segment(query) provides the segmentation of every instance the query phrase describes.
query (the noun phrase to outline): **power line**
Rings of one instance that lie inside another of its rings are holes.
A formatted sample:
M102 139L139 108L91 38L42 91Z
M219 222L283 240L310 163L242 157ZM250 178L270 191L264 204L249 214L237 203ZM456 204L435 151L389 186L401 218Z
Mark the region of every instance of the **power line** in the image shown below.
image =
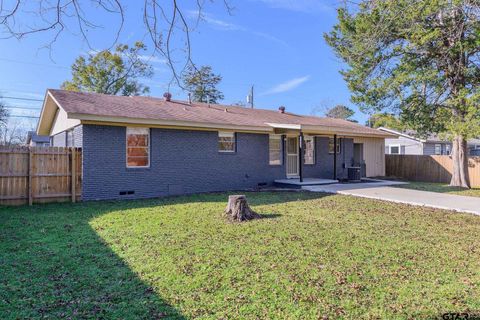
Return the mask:
M17 115L9 115L9 117L22 118L30 118L37 119L40 117L38 116L33 116Z
M28 101L34 101L43 102L43 100L42 99L26 98L18 97L4 96L0 96L0 98L5 99L21 100Z
M18 109L33 110L40 111L39 107L24 107L10 106L6 106L7 109Z

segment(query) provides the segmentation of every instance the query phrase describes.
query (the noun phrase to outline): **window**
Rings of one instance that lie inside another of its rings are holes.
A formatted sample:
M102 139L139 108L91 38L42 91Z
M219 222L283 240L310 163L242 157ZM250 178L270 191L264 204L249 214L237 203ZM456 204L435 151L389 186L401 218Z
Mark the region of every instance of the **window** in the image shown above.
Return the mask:
M66 146L69 147L73 147L73 130L68 130L66 133Z
M435 144L435 155L441 155L442 153L442 148L441 144Z
M334 138L330 138L329 141L329 154L333 154L334 152ZM337 139L337 143L336 147L337 147L336 153L339 154L341 149L340 146L341 139Z
M280 165L282 164L282 160L281 147L282 141L281 136L275 135L270 135L269 138L269 164L272 165Z
M306 136L304 137L305 143L304 163L305 164L314 164L315 162L315 141L314 137L310 136Z
M400 146L396 145L397 146L389 146L390 150L389 154L400 154Z
M446 144L445 148L446 150L446 155L450 155L451 153L451 146L450 144Z
M235 133L233 132L219 132L218 135L218 148L219 152L235 152Z
M127 152L127 167L149 167L150 163L149 151L150 143L150 130L147 128L127 128L126 138Z

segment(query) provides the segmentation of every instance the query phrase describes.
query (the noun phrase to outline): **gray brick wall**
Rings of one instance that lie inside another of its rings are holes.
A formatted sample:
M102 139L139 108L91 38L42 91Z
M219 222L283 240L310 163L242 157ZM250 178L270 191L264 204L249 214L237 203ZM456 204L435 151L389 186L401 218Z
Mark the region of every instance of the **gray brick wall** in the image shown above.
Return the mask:
M333 179L334 155L328 153L329 137L315 137L315 165L308 165L304 164L304 177ZM347 178L347 169L345 168L352 166L353 162L353 139L349 139L339 138L341 149L339 154L337 154L337 177L340 179Z
M72 146L79 148L81 148L83 145L83 126L81 125L77 125L79 126L74 127L73 132L73 136L74 142L73 140L74 145Z
M237 133L237 152L233 154L218 153L218 132L151 129L151 159L150 168L144 169L126 168L125 141L126 127L83 125L83 200L154 197L177 194L229 190L255 187L259 183L272 183L274 179L285 178L285 166L270 166L268 162L268 135ZM119 196L120 191L135 191L135 195Z
M126 127L83 125L83 200L94 200L132 198L143 198L202 192L242 189L255 187L260 183L272 184L275 179L285 178L285 159L280 166L269 166L268 134L259 134L237 133L237 150L235 154L218 153L218 132L159 129L151 129L151 156L150 168L126 168ZM312 166L305 166L305 177L320 177L331 178L333 171L333 155L328 155L328 138L316 138L316 164ZM353 140L347 138L342 145L342 153L338 155L338 170L339 176L347 173L342 167L344 155L347 162L353 158ZM118 195L123 191L136 191L131 195Z

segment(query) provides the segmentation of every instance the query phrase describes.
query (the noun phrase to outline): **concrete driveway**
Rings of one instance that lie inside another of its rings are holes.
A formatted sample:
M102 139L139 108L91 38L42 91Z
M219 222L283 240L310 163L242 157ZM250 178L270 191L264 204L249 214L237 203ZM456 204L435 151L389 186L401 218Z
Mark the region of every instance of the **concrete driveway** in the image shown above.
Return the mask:
M378 182L344 184L335 184L315 186L305 186L301 189L317 192L321 192L348 195L366 198L382 200L399 203L429 207L434 208L450 210L480 215L480 198L424 191L406 189L391 187L395 185L404 184L404 182L388 181L380 181Z

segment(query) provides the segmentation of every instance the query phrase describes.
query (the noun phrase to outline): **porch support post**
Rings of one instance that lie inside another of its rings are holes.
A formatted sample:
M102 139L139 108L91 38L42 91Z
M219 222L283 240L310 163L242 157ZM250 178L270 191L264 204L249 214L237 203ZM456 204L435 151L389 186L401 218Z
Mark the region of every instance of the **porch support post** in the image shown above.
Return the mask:
M299 181L302 182L303 182L303 154L304 146L303 148L304 142L304 138L303 133L304 132L300 131L299 142Z
M334 155L333 162L333 179L336 180L337 178L337 136L335 133L334 138L334 148L333 157Z

